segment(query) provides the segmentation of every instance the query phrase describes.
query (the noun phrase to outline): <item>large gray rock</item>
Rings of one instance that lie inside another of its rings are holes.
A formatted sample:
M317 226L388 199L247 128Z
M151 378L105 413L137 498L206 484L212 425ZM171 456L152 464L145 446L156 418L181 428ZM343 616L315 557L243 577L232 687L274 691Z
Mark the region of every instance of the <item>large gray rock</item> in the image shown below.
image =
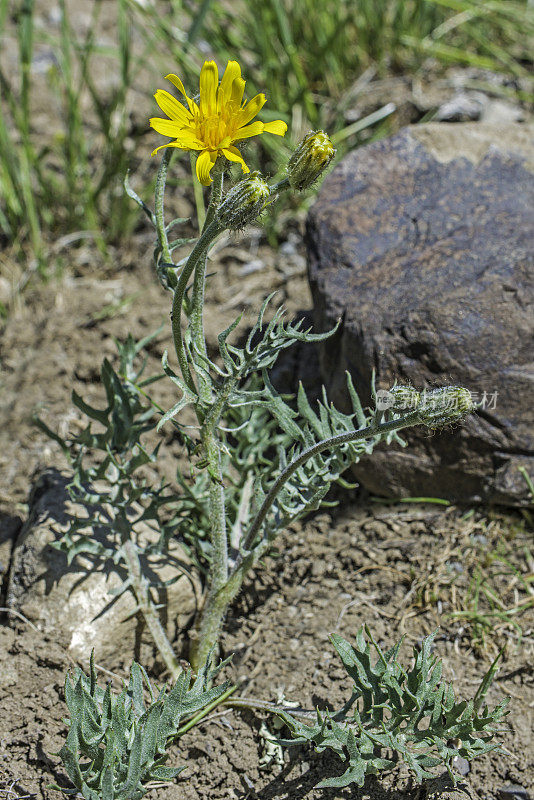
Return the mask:
M406 434L408 449L379 450L356 466L356 476L369 491L388 496L429 495L467 502L479 501L512 504L528 502L527 486L517 467L523 465L534 476L534 127L525 125L431 124L407 128L397 135L350 153L324 182L308 220L307 232L310 280L318 329L325 330L343 316L341 331L322 346L321 369L332 400L344 405L345 369L350 371L366 403L370 401L371 369L376 368L379 387L388 388L395 380L421 388L452 384L466 386L481 400L486 392L486 407L458 428L431 435L421 428Z
M95 647L95 660L110 669L130 662L134 657L146 664L152 660L153 642L139 615L135 615L135 599L129 590L117 598L111 593L121 585L126 574L109 561L102 564L82 554L69 567L63 553L49 546L66 528L69 515L87 516L85 510L70 500L66 487L68 478L55 470L48 470L40 476L32 490L29 506L29 518L21 530L12 555L7 597L7 606L23 615L66 648L74 658L86 662L91 650ZM176 582L163 589L158 589L161 618L171 643L191 618L196 608L196 597L200 597L198 580L184 573ZM186 570L190 563L179 545L171 543L169 556L152 555L141 560L145 576L164 582L178 575L177 564ZM155 540L154 533L147 529L139 534L149 540Z

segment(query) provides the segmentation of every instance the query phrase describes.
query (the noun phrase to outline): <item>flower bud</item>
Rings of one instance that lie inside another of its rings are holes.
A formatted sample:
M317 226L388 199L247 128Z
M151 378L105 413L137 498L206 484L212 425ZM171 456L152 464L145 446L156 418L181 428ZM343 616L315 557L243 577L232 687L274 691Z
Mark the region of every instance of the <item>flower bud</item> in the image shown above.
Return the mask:
M249 176L232 187L226 195L218 211L219 220L226 229L238 230L256 219L266 206L270 196L270 188L258 172L253 172Z
M309 187L316 181L332 160L336 152L330 139L324 131L313 131L307 134L290 157L287 167L288 178L291 187L300 191Z
M422 392L420 401L417 410L425 413L424 424L433 429L437 429L461 420L476 408L470 392L464 388L451 386Z

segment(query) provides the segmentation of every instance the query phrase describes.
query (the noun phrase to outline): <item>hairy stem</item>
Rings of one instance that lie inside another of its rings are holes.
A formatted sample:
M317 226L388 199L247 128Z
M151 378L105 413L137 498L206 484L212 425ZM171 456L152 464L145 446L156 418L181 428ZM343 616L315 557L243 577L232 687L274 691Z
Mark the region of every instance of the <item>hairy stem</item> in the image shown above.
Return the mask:
M207 353L203 320L206 275L207 253L207 248L204 253L198 260L195 266L192 294L192 303L190 317L191 335L193 347L193 359L199 355L205 365L207 361ZM210 200L203 228L203 232L208 229L214 219L221 200L223 181L223 171L219 169L214 175ZM205 402L209 402L211 395L210 384L200 371L197 375L199 396Z
M289 183L289 177L284 177L278 182L270 186L271 194L275 194L275 193L289 188L290 184Z
M218 641L222 624L226 610L239 590L241 583L234 580L232 588L228 584L229 564L228 543L223 476L221 466L221 446L216 433L221 414L235 385L235 379L229 379L220 392L216 402L212 405L203 422L201 436L211 481L209 496L210 518L210 537L213 548L213 552L207 586L207 594L195 624L195 634L191 637L190 660L193 669L197 671L203 666L209 653Z
M251 698L227 695L220 705L256 710L260 710L275 714L279 712L286 712L297 718L317 720L317 711L307 710L299 707L285 706L267 701Z
M150 596L148 582L142 573L141 565L136 547L129 537L123 537L123 553L133 591L139 608L155 643L174 681L183 672L166 634Z
M201 438L210 477L209 506L213 555L208 582L206 605L210 608L215 604L215 598L228 579L228 551L224 489L221 461L221 447L216 434L218 415L211 413L209 419L205 421L202 403L209 404L211 397L211 388L201 369L197 370L198 392L195 387L189 360L199 358L205 361L198 365L204 367L207 361L207 352L203 322L206 261L210 244L222 229L217 219L217 212L222 194L223 170L215 172L211 198L205 222L200 237L183 268L174 293L172 315L172 327L174 343L183 378L189 388L197 394L200 402L195 404L197 416L201 424ZM198 670L205 662L219 635L222 616L209 614L207 618L202 617L200 638L192 640L190 658L193 668ZM184 343L181 324L185 292L193 274L193 288L189 320L191 333L192 351L189 356Z
M213 549L207 585L207 594L195 627L195 635L191 637L190 662L193 669L197 671L203 666L210 652L218 641L223 619L228 605L222 592L228 581L228 546L226 526L226 515L224 489L221 461L220 445L211 427L204 426L201 434L210 476L209 503L209 512L211 529L210 536Z
M213 182L211 189L211 193L210 200L202 230L203 231L211 224L219 207L221 201L224 177L224 168L216 164L212 170Z
M212 223L204 229L182 270L174 293L172 311L172 329L174 344L183 379L191 390L196 393L195 385L191 373L182 334L181 323L184 297L191 276L195 268L201 259L206 257L209 246L215 237L223 230L215 218Z

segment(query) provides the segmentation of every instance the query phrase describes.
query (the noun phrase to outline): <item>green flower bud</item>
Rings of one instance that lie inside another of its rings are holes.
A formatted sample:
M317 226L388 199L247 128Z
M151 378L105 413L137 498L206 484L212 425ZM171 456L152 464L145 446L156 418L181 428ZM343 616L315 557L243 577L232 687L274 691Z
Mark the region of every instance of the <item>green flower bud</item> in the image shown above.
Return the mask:
M423 423L432 429L438 429L461 420L476 408L469 390L461 387L444 387L437 389L422 392L421 399L417 409L426 413Z
M218 211L219 220L226 229L238 230L256 219L266 206L270 196L270 189L259 172L253 172L249 176L232 187L226 195Z
M336 152L330 139L324 131L312 131L306 135L291 156L287 166L288 179L291 187L300 191L309 187L316 181L332 160Z

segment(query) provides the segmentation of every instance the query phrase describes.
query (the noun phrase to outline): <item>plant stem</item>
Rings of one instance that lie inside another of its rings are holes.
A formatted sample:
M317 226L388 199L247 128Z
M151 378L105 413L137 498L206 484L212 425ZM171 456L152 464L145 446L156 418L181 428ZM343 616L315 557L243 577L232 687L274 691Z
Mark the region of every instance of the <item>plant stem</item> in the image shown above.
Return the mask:
M210 200L203 226L202 227L202 232L211 224L219 207L221 201L224 176L224 168L216 164L212 170L213 180L211 191Z
M245 708L266 711L270 713L284 712L289 713L293 716L305 719L317 719L317 712L300 708L285 706L257 699L237 696L226 696L222 704L229 706L239 708Z
M181 327L181 321L184 297L189 280L200 259L204 258L213 239L223 230L216 218L208 227L204 229L181 272L174 294L172 310L172 330L175 349L184 380L190 389L196 393L196 388L192 377L184 344Z
M189 317L192 347L191 357L194 364L197 357L205 362L198 365L205 368L208 360L203 321L206 264L209 245L222 229L216 215L221 198L223 181L223 170L215 173L210 203L202 232L181 273L174 295L172 315L172 324L174 343L183 378L187 384L198 396L199 402L196 406L196 412L201 424L201 439L207 461L207 468L210 476L209 507L213 553L208 583L208 591L204 606L210 609L217 605L216 599L220 590L228 581L228 547L226 527L226 516L220 445L215 431L219 415L211 413L209 420L205 420L201 403L208 404L211 399L211 386L201 370L197 369L198 393L195 388L181 329L181 318L185 293L191 276L194 271L191 311ZM205 662L213 645L218 640L223 612L206 616L201 612L201 630L199 639L192 638L190 658L193 669L198 670Z
M211 480L209 494L209 509L211 528L210 537L213 548L213 552L209 574L207 595L195 623L195 634L191 636L190 655L190 662L194 670L200 669L218 640L225 612L239 590L242 582L241 574L230 586L228 580L229 564L224 487L221 465L221 448L216 432L221 414L237 381L233 378L226 381L216 401L209 410L203 422L201 435Z
M203 318L205 291L207 252L207 248L203 255L199 258L195 267L193 283L191 312L189 318L191 329L191 336L193 348L193 360L198 355L203 361L202 367L207 364L207 351L204 331ZM214 174L210 200L202 232L208 229L214 219L221 200L224 172L219 168ZM199 396L202 401L209 403L211 396L211 388L207 379L201 372L197 372Z
M208 579L208 591L195 627L195 635L191 637L190 654L190 662L194 671L198 671L204 664L210 652L218 641L224 615L229 603L222 591L228 582L228 548L224 488L221 461L220 446L211 426L204 426L201 434L210 476L209 503L209 513L211 529L210 539L213 549Z
M195 626L195 635L191 637L190 660L192 666L197 672L203 665L210 652L217 644L225 615L230 605L238 594L246 576L268 548L270 543L266 541L246 555L218 591L214 591L211 584L200 614L199 619Z
M137 549L127 534L123 536L122 549L132 587L139 609L142 613L154 641L173 679L175 681L183 671L178 661L160 620L149 593L148 581L143 575Z
M203 321L206 263L209 246L222 229L217 217L222 191L224 172L220 171L215 172L210 202L202 232L181 273L174 293L172 315L172 327L174 343L183 378L189 388L197 394L199 402L194 405L201 427L201 439L207 462L207 468L210 476L209 509L213 554L208 582L208 589L205 607L217 606L216 598L228 579L228 550L224 488L221 461L221 449L216 434L217 414L211 414L209 420L205 421L203 406L209 404L211 399L211 386L201 369L197 369L198 392L195 387L189 361L199 358L205 362L198 367L206 368L208 358ZM194 669L198 670L205 662L214 644L218 640L225 604L222 613L211 614L206 618L201 611L201 634L199 639L192 638L190 660ZM193 287L189 322L191 334L192 351L189 355L184 344L181 322L185 293L190 279L194 272Z
M284 177L277 183L270 186L271 194L284 190L289 188L289 177Z

